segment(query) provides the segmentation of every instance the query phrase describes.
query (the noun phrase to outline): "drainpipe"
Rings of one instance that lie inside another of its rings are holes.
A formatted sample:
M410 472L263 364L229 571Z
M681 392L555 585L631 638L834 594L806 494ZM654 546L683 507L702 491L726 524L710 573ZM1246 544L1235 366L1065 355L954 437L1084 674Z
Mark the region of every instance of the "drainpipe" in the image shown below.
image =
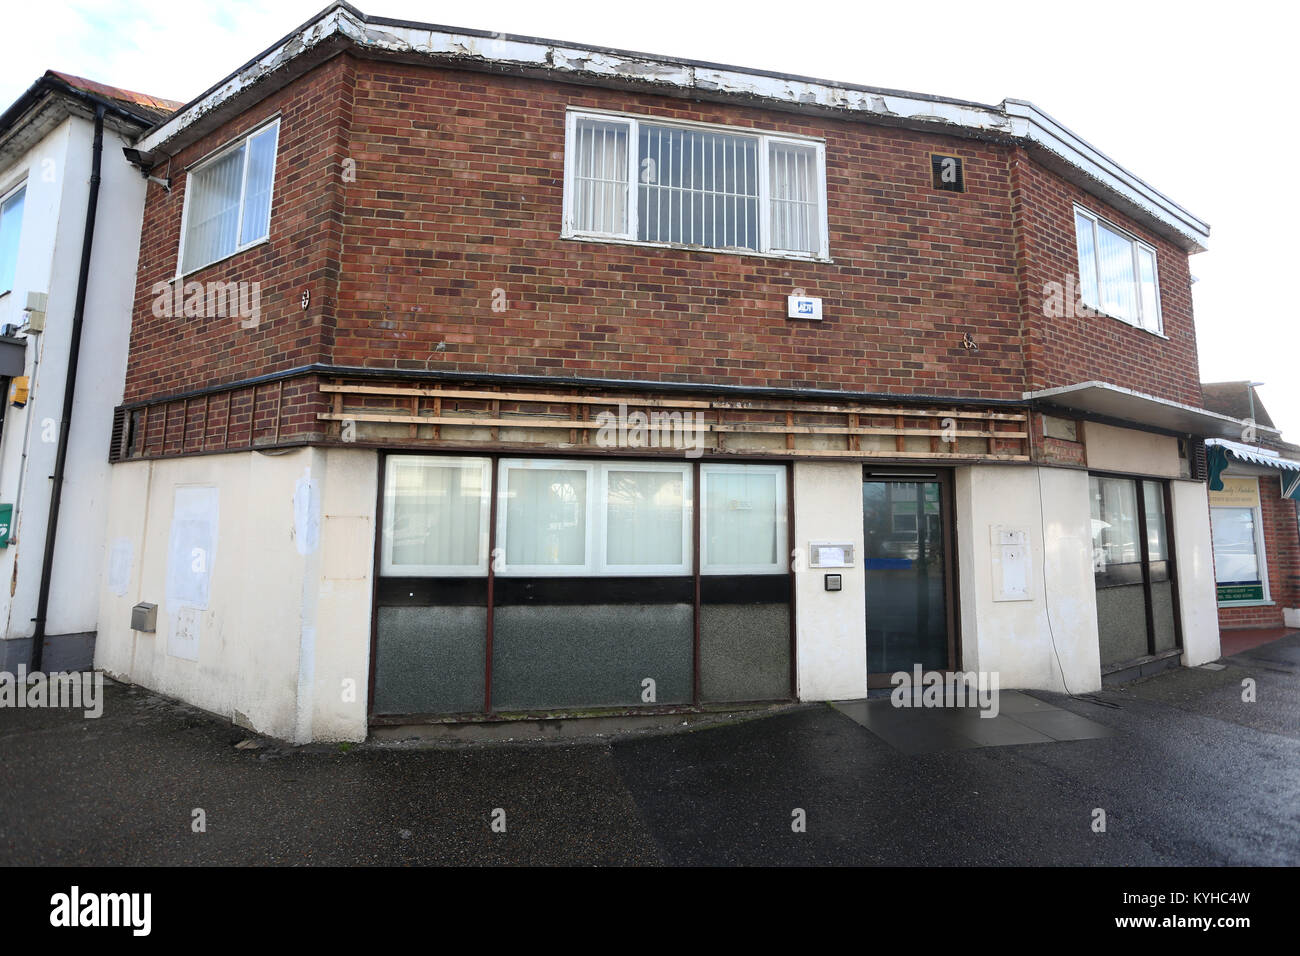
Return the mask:
M33 641L30 671L41 671L57 531L79 360L89 273L100 183L105 107L97 103L95 110L91 173L74 311L73 315L62 410L45 537Z

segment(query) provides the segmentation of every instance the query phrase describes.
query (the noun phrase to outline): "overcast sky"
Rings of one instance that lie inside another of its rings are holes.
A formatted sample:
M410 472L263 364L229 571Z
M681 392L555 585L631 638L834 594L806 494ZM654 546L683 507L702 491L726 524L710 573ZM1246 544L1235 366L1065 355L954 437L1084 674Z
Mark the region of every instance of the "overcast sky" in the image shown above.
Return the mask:
M1300 309L1286 281L1300 270L1291 246L1300 211L1300 128L1296 121L1298 15L1282 3L1155 4L1093 0L1086 4L946 2L942 0L908 3L730 3L675 0L629 3L540 0L488 0L451 4L397 0L359 0L353 6L375 15L603 45L995 103L1006 97L1026 98L1212 226L1210 250L1191 259L1202 379L1262 381L1261 398L1291 441L1300 441ZM80 0L11 0L5 12L7 45L0 73L0 101L8 105L46 69L56 69L185 102L325 7L325 0Z

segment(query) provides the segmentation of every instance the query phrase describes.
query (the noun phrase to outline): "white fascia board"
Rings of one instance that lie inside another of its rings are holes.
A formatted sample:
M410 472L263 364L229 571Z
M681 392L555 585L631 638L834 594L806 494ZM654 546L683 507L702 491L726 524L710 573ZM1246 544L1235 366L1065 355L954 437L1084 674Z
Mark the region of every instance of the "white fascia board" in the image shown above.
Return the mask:
M1124 168L1029 102L1015 99L1006 99L1002 107L1012 119L1015 136L1035 144L1096 179L1102 185L1168 226L1193 243L1198 250L1203 250L1209 236L1211 226Z
M1177 235L1189 251L1201 250L1208 237L1208 225L1127 171L1028 102L1010 99L997 106L771 73L503 34L483 34L455 28L366 17L345 3L336 3L177 113L141 140L137 147L148 153L162 146L227 101L336 36L373 52L497 69L544 73L575 82L594 84L627 83L658 87L671 94L711 97L749 97L786 109L829 110L888 125L932 127L951 130L954 135L982 136L1041 148L1082 173L1088 185L1117 199Z
M1090 413L1179 432L1195 434L1208 438L1240 435L1245 423L1222 414L1104 382L1094 380L1071 385L1024 392L1021 397L1028 401L1041 401L1086 414ZM1275 430L1256 426L1261 430L1271 431Z

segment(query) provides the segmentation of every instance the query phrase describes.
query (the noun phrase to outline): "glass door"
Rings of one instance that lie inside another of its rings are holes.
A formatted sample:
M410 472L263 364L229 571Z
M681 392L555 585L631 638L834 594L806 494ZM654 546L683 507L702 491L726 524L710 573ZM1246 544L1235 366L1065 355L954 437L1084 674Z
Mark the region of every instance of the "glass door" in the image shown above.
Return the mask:
M917 663L925 670L945 671L956 665L953 619L951 571L950 488L946 473L866 472L863 486L867 656L870 687L890 686L889 675L899 671L911 671Z

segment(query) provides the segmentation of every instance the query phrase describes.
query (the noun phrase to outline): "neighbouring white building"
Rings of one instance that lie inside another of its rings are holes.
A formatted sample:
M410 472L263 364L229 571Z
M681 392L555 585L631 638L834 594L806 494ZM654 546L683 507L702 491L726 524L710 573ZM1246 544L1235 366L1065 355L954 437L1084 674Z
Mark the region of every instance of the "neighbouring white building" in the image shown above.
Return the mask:
M36 658L45 670L81 669L91 664L98 606L97 586L104 558L109 472L106 440L114 406L122 397L146 179L123 153L142 132L174 110L177 104L51 71L41 76L0 118L0 369L3 402L0 429L0 593L0 669L12 671L18 664L34 664L33 637L43 630L44 644ZM45 558L74 326L81 317L80 360L77 364L52 565ZM46 620L38 622L44 572L48 571ZM86 228L92 201L95 209L92 231Z

